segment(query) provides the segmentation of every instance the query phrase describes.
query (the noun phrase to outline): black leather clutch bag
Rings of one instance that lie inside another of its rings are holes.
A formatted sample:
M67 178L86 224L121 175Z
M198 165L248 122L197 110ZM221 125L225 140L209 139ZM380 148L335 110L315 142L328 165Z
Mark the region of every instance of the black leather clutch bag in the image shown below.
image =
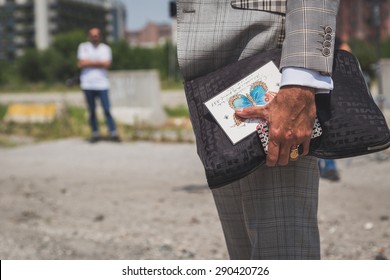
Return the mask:
M320 158L333 159L358 156L380 151L386 149L390 146L390 139L389 128L383 115L375 103L367 86L358 61L355 56L346 51L336 50L334 57L333 72L334 90L329 94L316 94L316 100L317 116L322 128L322 135L311 140L310 150L309 154ZM278 67L280 63L281 49L275 49L247 58L226 66L216 71L190 81L185 81L185 91L196 140L198 154L203 164L209 186L213 188L219 187L239 179L247 175L264 163L266 156L258 136L255 132L236 144L234 146L203 103L253 72L263 65L272 60Z

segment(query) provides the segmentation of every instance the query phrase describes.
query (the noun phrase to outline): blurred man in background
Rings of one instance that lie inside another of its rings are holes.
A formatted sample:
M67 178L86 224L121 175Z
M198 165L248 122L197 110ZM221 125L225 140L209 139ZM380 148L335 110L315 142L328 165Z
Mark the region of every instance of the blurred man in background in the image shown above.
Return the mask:
M80 82L86 98L89 112L89 122L91 127L92 133L90 140L91 143L95 143L101 139L96 112L96 98L99 97L103 108L109 133L109 139L117 142L121 141L116 130L116 125L110 111L110 104L108 95L109 91L108 68L110 67L112 59L112 52L109 46L101 42L101 31L97 28L91 28L88 33L89 38L89 42L84 42L79 45L77 54L78 60L78 66L81 70Z

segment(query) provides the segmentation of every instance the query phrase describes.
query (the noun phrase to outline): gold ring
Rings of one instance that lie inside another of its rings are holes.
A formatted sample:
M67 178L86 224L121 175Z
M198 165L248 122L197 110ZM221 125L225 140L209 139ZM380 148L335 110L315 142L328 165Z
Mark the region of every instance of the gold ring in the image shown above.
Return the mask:
M299 155L299 153L298 146L294 146L290 151L290 160L292 161L296 161L298 159Z

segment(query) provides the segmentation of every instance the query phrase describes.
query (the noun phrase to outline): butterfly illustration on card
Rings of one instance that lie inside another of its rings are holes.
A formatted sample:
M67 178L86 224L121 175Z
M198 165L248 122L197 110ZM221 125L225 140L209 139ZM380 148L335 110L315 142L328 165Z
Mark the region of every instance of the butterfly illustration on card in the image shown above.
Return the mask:
M237 109L244 108L252 106L263 106L267 104L275 97L276 93L268 90L268 86L262 81L257 81L251 85L250 92L244 95L242 94L237 94L229 98L229 104L232 109ZM233 116L236 125L238 126L244 122L245 120L241 118L234 113Z

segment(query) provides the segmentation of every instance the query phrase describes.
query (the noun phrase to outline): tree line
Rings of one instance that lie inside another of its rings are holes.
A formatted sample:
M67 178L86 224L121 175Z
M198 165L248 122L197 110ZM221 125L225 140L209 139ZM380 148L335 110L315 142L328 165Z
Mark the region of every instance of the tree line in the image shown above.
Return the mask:
M84 31L80 30L75 30L70 32L61 34L55 37L49 48L45 50L30 49L26 50L24 54L11 62L0 61L0 86L8 86L32 83L44 83L49 85L61 83L65 84L66 81L79 75L79 70L77 66L77 49L79 44L86 41L86 35ZM127 70L150 69L157 69L162 80L170 79L176 81L180 79L177 63L175 46L170 42L165 43L164 45L153 48L130 47L126 41L107 43L112 47L113 61L110 70Z
M84 31L80 30L75 30L70 32L61 34L55 37L50 47L46 50L29 49L23 55L12 62L0 61L0 87L9 87L37 83L42 83L49 86L53 84L64 84L68 80L78 76L79 70L77 67L77 48L80 43L86 41L86 35ZM109 43L112 49L113 55L113 62L110 70L125 70L154 69L158 69L162 81L169 80L180 81L180 76L177 63L176 54L176 47L169 42L164 45L153 48L130 47L126 41ZM352 39L349 43L353 52L358 58L364 71L375 79L375 74L373 66L376 61L376 55L377 51L373 42L355 39ZM382 58L390 58L390 38L382 42L381 47L381 54Z

